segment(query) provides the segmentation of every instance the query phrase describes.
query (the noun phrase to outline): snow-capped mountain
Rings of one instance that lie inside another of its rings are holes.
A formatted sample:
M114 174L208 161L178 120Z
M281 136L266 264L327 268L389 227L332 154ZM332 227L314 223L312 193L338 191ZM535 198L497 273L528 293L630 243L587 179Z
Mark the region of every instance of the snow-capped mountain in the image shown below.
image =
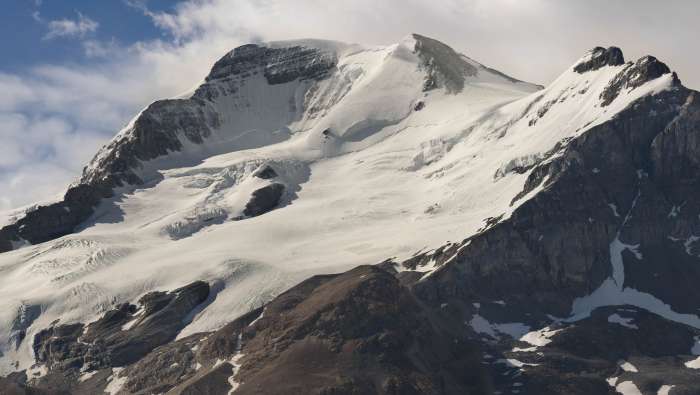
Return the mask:
M374 47L317 40L288 41L238 47L218 61L199 87L184 96L152 103L101 149L61 201L6 214L0 234L0 372L0 390L81 393L397 393L474 393L583 394L619 392L690 394L700 391L700 324L700 260L695 245L700 238L700 204L693 199L700 185L700 109L695 96L665 64L650 56L626 63L619 48L593 48L546 88L523 82L483 65L430 38L412 34L394 46Z

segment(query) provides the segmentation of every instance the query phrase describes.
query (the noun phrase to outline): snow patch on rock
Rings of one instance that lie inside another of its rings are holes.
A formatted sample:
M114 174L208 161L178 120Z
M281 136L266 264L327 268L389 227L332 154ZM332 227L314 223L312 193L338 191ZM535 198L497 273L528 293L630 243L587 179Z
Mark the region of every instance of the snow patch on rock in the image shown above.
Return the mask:
M115 395L119 393L128 380L127 376L120 377L120 373L124 370L124 368L117 368L112 368L112 375L107 379L108 383L104 391L105 392L111 395Z
M618 324L631 329L638 329L637 325L633 324L634 319L632 318L625 318L616 313L614 313L608 317L608 322Z

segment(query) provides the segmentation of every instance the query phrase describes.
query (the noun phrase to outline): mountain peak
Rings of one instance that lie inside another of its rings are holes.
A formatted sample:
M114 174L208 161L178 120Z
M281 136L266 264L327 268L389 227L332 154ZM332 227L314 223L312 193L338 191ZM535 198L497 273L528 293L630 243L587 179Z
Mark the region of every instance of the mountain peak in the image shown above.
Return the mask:
M424 90L428 91L437 88L444 88L449 93L459 93L464 89L468 81L478 80L483 82L488 81L499 83L518 84L522 87L527 87L533 91L541 88L541 86L530 84L512 77L492 68L486 66L453 49L448 45L438 40L416 33L412 33L404 38L400 43L409 46L416 53L428 75L425 81Z
M586 72L599 69L605 66L618 66L625 63L623 54L620 48L616 47L608 47L607 49L602 47L595 47L587 53L584 57L580 59L574 67L574 71L582 74Z
M445 87L448 92L456 93L464 90L465 78L476 76L478 72L476 67L465 60L462 56L449 46L437 40L416 34L411 34L415 41L414 50L421 60L428 71L428 76L425 82L424 89L430 90L442 85Z

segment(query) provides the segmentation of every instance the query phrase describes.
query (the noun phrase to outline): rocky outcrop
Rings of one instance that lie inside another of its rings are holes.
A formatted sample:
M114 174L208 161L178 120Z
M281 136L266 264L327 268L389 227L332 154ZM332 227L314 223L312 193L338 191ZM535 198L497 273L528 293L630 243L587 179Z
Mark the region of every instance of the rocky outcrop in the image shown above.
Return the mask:
M272 210L278 206L285 191L285 185L278 183L272 183L253 192L250 199L246 205L243 214L247 217L253 217L261 215Z
M698 127L700 123L700 98L697 92L691 92L688 96L680 109L679 114L662 132L654 138L651 148L651 160L653 167L653 175L656 182L671 186L679 181L683 183L694 179L700 170L700 131Z
M272 179L278 177L278 175L274 168L270 165L269 164L265 164L255 171L254 176L263 179Z
M197 282L168 293L162 292L149 293L140 299L138 303L141 311L137 311L135 305L122 305L118 309L108 313L101 319L91 324L81 338L81 342L98 345L106 354L96 361L87 361L99 367L108 356L110 366L123 366L134 362L156 347L171 341L187 323L186 319L195 308L206 301L209 295L209 284L202 282Z
M634 63L629 63L614 78L600 95L601 102L601 106L606 106L613 102L618 96L622 90L632 90L637 88L652 80L661 77L662 75L672 73L668 67L653 56L646 56L641 58ZM675 85L680 85L680 82L674 72L673 77Z
M24 242L35 244L51 240L73 232L76 226L90 217L94 211L94 207L102 199L112 196L112 179L109 178L93 185L80 184L70 187L64 196L63 201L45 206L40 206L27 212L24 216L15 223L4 227L0 231L0 253L14 249L13 242L20 244Z
M251 44L246 44L235 49L216 62L205 81L210 82L214 80L250 75L261 72L269 84L282 84L298 79L319 79L327 76L328 72L334 68L337 62L335 54L321 51L315 48L307 48L298 46L275 48ZM205 89L199 88L200 95Z
M623 54L619 47L610 47L606 49L602 47L596 47L582 60L574 66L574 71L581 74L599 69L606 66L618 66L625 63Z
M88 325L81 323L51 326L37 333L33 340L33 347L37 365L45 367L47 374L39 377L29 377L31 388L49 391L60 390L72 393L91 392L87 389L107 385L108 371L136 363L157 348L174 340L178 333L182 330L197 307L206 301L209 295L209 285L204 282L196 282L170 292L155 292L144 295L138 302L138 306L127 303L120 305L108 312L98 320ZM91 380L80 379L87 375Z

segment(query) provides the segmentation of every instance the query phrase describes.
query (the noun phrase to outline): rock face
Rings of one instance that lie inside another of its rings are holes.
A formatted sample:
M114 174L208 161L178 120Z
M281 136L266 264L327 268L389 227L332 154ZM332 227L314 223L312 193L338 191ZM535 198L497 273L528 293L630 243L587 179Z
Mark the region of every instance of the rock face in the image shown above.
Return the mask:
M253 192L250 200L246 205L243 214L248 217L253 217L258 216L270 211L276 207L277 207L284 193L285 189L284 185L277 183L272 183Z
M602 99L601 106L608 106L620 93L623 89L632 90L641 86L648 82L671 72L668 67L653 56L646 56L633 63L629 63L610 83L600 97ZM679 82L675 74L672 76L678 85Z
M256 171L255 176L262 179L272 179L278 177L277 173L272 166L266 164L262 166Z
M280 84L299 79L312 79L323 78L335 65L337 60L332 54L322 53L315 49L299 47L273 48L252 44L248 44L235 49L216 63L206 81L209 82L217 79L228 78L242 74L254 72L259 69L263 69L263 74L269 84Z
M202 282L197 282L170 292L158 292L146 294L138 301L138 305L123 304L108 312L98 320L88 325L81 323L52 326L38 333L32 342L37 365L45 366L48 374L37 377L29 377L32 383L26 393L33 393L33 387L49 393L90 393L95 389L94 385L106 385L107 374L99 374L113 368L120 368L137 362L157 348L172 341L187 323L188 319L198 306L205 302L209 295L209 284Z
M596 70L606 66L616 66L624 64L624 57L620 48L614 47L610 47L606 49L602 47L597 47L590 51L589 55L576 65L574 67L574 71L578 73L584 73Z

